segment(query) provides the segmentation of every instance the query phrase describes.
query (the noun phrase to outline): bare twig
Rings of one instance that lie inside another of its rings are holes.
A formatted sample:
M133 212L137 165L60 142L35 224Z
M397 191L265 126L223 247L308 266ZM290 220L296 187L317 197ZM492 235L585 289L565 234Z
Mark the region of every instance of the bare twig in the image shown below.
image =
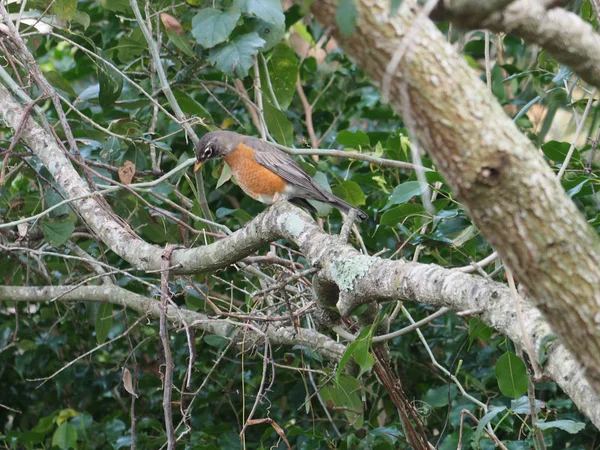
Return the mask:
M168 332L167 312L170 296L168 284L170 260L172 252L175 247L171 244L167 244L162 257L161 289L160 324L160 329L159 333L162 345L165 362L165 371L163 379L163 407L166 433L168 445L168 450L175 450L175 446L176 442L175 438L171 406L173 375L174 364L173 363Z

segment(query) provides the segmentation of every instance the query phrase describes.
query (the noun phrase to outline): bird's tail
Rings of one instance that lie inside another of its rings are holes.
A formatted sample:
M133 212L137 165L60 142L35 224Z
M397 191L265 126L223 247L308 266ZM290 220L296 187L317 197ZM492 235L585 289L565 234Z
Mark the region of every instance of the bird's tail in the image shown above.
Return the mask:
M343 212L347 214L354 208L357 212L357 218L361 221L367 220L368 216L365 212L357 208L338 197L328 192L327 191L325 196L326 198L325 202L333 206Z

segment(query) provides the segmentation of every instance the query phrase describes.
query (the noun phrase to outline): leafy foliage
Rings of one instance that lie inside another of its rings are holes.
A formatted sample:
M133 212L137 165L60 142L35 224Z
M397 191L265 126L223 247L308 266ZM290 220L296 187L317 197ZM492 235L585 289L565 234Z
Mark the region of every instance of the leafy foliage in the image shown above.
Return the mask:
M247 105L262 98L262 116L272 139L285 146L333 148L411 163L409 134L402 120L382 101L378 91L319 25L296 6L283 11L279 0L241 0L208 2L151 0L152 17L165 10L182 24L183 35L160 26L162 63L178 104L187 116L203 119L208 128L230 129L254 136L260 133ZM156 321L109 303L0 302L0 439L7 448L126 448L132 444L131 390L139 395L135 402L135 436L137 448L158 449L166 443L160 392L165 367ZM71 105L62 104L87 170L74 166L102 189L117 177L128 160L135 166L135 182L154 180L194 155L184 133L164 112L171 112L151 63L147 43L135 20L128 0L55 0L45 19L54 27L51 36L34 33L28 45L47 80ZM469 395L488 407L487 413L431 364L430 355L415 332L391 339L388 350L405 390L429 431L439 431L439 449L456 449L460 434L464 448L493 448L484 428L488 423L510 449L532 448L536 431L529 426L528 372L509 342L477 319L448 314L420 329L438 363L455 376ZM397 410L373 372L373 330L364 327L336 367L306 345L270 348L266 399L257 405L257 417L268 417L281 427L294 448L408 448ZM426 211L421 200L423 190L414 172L345 157L298 158L303 168L328 189L369 214L369 220L359 225L364 246L372 254L451 267L469 266L492 252L426 155L427 179L436 196L433 214ZM186 329L171 329L176 406L191 407L184 419L178 407L172 408L181 438L178 449L241 449L239 434L262 386L264 344L233 348L226 338L208 334L189 337L196 351L189 388L185 378L190 356ZM7 286L75 286L110 281L136 294L158 296L161 274L136 271L109 251L69 206L63 204L41 219L18 228L0 229L0 271ZM507 34L492 67L492 92L518 125L541 149L552 168L559 171L569 150L572 111L581 112L584 92L578 78L543 52ZM307 277L298 277L290 286L295 294L280 289L268 298L253 295L265 284L309 268L308 262L284 241L257 253L265 261L252 266L265 277L232 268L211 274L172 278L169 287L177 306L213 315L215 306L225 314L247 315L259 312L288 319L290 304L309 307L312 300ZM139 191L117 190L104 194L108 206L137 234L152 244L202 245L218 237L202 221L196 185L189 173L179 173L165 181ZM32 216L61 203L64 195L43 165L19 143L8 160L6 180L0 187L0 215L4 223ZM587 449L597 433L553 382L535 383L535 395L539 402L537 429L542 431L548 449ZM244 195L220 162L208 162L204 170L208 205L221 225L237 230L265 207ZM561 183L596 230L600 230L600 209L596 196L598 163L594 143L580 140ZM484 78L484 35L453 30L450 39L463 44L463 55ZM259 423L245 430L245 448L285 448L274 427ZM342 0L335 16L344 35L356 29L356 0ZM318 205L325 229L335 234L343 225L338 211ZM68 139L50 103L39 102L61 141ZM28 80L22 65L10 66L1 54L2 66L16 80ZM7 150L14 133L0 122L0 153ZM585 0L577 12L597 28L591 3ZM29 1L26 8L39 17L51 2ZM293 320L299 334L314 321L306 314ZM108 272L102 278L80 252L86 252ZM503 281L503 267L488 266L485 275ZM430 312L426 306L405 305L419 319ZM409 324L401 316L390 324L393 331ZM307 131L309 114L318 143L311 142ZM592 108L590 130L598 126L598 107ZM297 88L297 80L310 107L307 111ZM123 367L130 371L132 382L122 381ZM21 5L10 3L9 12L17 15ZM465 409L479 419L479 426L464 414ZM198 135L207 130L192 120ZM33 98L42 92L31 86ZM55 18L68 26L56 26Z

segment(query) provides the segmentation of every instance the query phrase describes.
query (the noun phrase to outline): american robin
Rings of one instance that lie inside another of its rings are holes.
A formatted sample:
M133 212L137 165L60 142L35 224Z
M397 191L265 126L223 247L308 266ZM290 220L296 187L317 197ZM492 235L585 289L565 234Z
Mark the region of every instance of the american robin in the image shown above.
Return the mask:
M315 212L315 208L306 200L313 200L329 204L346 213L355 208L351 205L338 197L328 192L318 184L288 155L274 146L263 140L228 131L217 131L208 133L202 137L196 150L197 162L194 167L194 171L198 171L206 160L216 158L223 158L231 170L237 182L244 192L254 199L266 204L271 204L280 199L284 199ZM357 208L357 216L361 221L368 218L367 214Z

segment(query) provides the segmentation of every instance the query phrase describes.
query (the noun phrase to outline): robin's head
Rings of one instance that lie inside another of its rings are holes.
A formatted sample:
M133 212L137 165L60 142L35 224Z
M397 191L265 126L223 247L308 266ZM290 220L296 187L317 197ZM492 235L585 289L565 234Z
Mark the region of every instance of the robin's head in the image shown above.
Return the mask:
M197 161L194 167L194 171L199 170L204 162L210 159L223 157L235 150L241 139L240 135L236 133L227 131L216 131L214 132L209 132L202 137L196 149L196 157Z

